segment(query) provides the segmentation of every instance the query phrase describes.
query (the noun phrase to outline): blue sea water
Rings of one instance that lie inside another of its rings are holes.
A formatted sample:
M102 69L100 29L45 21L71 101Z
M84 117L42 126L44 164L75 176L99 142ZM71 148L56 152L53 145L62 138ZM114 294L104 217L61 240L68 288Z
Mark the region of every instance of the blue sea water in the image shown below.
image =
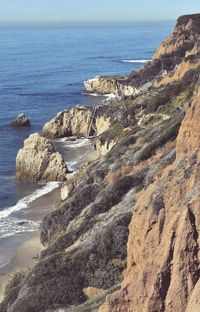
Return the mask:
M83 95L83 81L94 76L101 75L126 74L142 66L142 62L125 62L132 60L150 60L158 45L172 30L174 22L166 22L164 23L140 23L132 25L116 26L90 26L34 27L0 27L0 212L16 204L20 199L34 191L39 186L31 183L23 183L15 180L15 162L17 151L23 146L23 141L31 133L40 131L44 123L54 117L58 111L71 107L77 104L94 105L102 98ZM33 120L31 130L14 129L9 126L10 122L22 111Z

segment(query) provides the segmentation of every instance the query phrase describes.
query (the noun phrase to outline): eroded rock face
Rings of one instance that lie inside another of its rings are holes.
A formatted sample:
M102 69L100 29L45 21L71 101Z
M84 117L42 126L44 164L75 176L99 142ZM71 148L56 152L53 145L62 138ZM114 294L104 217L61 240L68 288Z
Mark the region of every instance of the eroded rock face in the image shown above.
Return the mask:
M38 134L34 134L24 141L24 147L18 152L16 160L16 178L21 180L36 181L66 181L66 175L68 171L63 158L58 152L56 152L51 142L47 138L42 137Z
M24 113L20 113L22 114L19 114L15 120L11 122L11 126L14 127L30 127L31 125L31 120L29 118L28 119Z
M116 78L102 77L95 77L95 78L84 81L84 85L85 89L88 93L107 94L113 93L114 94L116 93L117 87L117 80Z
M87 137L92 136L99 137L105 132L110 129L110 126L117 122L124 125L128 125L135 122L134 115L127 108L121 107L120 103L120 110L118 101L105 105L101 105L94 107L79 107L73 108L69 110L58 113L56 117L49 122L46 123L43 128L42 133L45 137L53 139L58 138L74 136L75 137Z
M126 83L126 78L124 77L95 77L84 82L84 87L86 92L90 93L105 94L112 94L116 96L121 96L121 95L125 96L129 96L137 94L139 92L137 88Z
M161 45L157 50L154 56L154 60L164 56L172 54L176 55L187 56L189 51L193 49L197 41L198 42L199 41L200 29L200 14L196 14L192 15L180 16L173 32ZM199 53L199 48L196 52L193 50L193 52L197 53Z
M101 137L96 139L95 140L94 145L96 152L97 150L98 155L103 156L107 154L113 147L116 143L117 142L111 139L112 140L103 140L102 142Z
M89 127L92 116L92 109L81 107L76 107L69 110L58 113L56 117L50 121L45 124L42 131L43 135L48 138L61 138L67 136L75 136L80 137L87 136L88 134Z
M198 96L192 103L191 107L188 109L180 130L177 140L177 155L174 164L166 168L161 177L154 183L141 193L135 206L129 230L130 231L128 243L128 263L124 281L122 286L122 290L108 297L106 303L100 308L99 312L114 312L118 311L123 312L136 312L140 311L149 312L161 312L184 311L191 312L200 310L199 273L200 254L199 252L200 240L199 238L200 230L199 226L200 222L200 186L199 182L200 168L199 136L200 100L200 87L199 89Z

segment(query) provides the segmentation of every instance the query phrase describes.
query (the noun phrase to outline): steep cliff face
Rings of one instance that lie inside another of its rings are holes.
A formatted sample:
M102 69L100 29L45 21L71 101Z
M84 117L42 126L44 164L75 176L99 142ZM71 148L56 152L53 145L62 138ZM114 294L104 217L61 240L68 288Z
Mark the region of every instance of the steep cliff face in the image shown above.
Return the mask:
M51 142L38 134L34 134L24 141L24 147L18 152L16 160L16 178L21 180L36 181L42 181L40 180L49 181L65 181L68 171L63 158L62 155L56 152Z
M200 138L199 134L200 130L199 122L200 118L200 87L198 94L187 111L178 135L176 147L176 160L173 165L166 168L162 173L161 177L145 190L141 192L133 211L132 220L129 229L127 268L121 291L109 297L103 307L100 308L99 312L107 311L134 312L142 311L147 312L162 312L183 311L192 312L200 310L199 288L200 266L200 255L199 251L200 243L199 235L200 231L200 197L199 193L200 187L199 181L200 171L200 155L199 151L200 143Z
M177 23L172 34L169 35L169 36L161 45L157 50L154 56L154 60L164 56L170 55L179 56L177 55L183 56L187 56L189 50L190 52L194 47L197 41L199 41L200 29L200 18L199 14L196 14L192 15L188 15L182 16L178 18ZM197 52L199 53L199 49Z

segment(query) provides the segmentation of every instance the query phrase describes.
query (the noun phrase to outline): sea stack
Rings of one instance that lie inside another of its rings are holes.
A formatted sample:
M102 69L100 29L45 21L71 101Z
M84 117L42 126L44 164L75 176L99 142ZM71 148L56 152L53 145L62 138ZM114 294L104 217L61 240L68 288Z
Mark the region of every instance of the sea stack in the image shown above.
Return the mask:
M67 167L61 154L55 151L53 144L47 139L43 137L38 134L32 134L29 138L24 141L24 147L18 152L16 160L16 178L21 180L34 181L61 181L61 182L66 180L66 175L68 171Z

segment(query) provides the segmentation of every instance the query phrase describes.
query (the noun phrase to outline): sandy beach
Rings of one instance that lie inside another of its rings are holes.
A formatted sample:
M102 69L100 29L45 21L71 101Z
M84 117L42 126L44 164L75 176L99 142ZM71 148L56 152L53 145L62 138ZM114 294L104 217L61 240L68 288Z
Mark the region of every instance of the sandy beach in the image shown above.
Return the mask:
M32 232L23 232L0 240L0 254L5 256L6 262L4 266L0 267L0 302L3 298L4 288L8 281L16 271L21 270L29 270L37 261L39 255L43 247L40 242L39 228L38 231ZM60 186L49 193L37 199L26 209L18 212L17 216L25 219L29 219L35 221L41 221L44 216L49 212L57 208L60 204L61 199L60 196Z
M23 233L20 237L22 241L24 238L24 242L19 245L16 249L14 254L9 264L2 269L0 271L0 301L2 301L4 293L4 288L7 283L14 273L19 270L23 270L28 271L36 262L39 254L43 248L40 242L39 235L39 231L32 233Z

